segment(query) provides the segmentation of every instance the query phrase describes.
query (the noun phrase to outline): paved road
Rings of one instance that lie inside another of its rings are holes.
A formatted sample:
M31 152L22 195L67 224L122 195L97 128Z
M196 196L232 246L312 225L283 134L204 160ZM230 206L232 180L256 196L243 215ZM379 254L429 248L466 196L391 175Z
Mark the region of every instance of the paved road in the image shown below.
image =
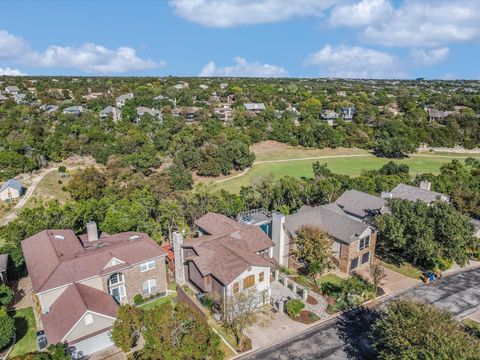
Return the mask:
M364 309L357 309L329 322L321 324L317 327L313 328L298 336L266 349L255 352L241 357L242 360L280 360L355 359L368 359L372 357L365 334L368 329L368 322L375 316L372 311ZM459 320L480 309L480 269L476 269L449 276L432 285L424 285L409 290L399 296L421 299L447 309L451 311Z

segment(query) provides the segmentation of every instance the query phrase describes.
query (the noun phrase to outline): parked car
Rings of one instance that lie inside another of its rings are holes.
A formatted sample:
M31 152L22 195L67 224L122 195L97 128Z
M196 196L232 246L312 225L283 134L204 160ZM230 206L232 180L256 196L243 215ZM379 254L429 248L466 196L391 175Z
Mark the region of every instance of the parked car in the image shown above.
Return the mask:
M45 334L43 330L41 330L37 332L37 341L38 349L41 350L45 349L47 346L47 340Z

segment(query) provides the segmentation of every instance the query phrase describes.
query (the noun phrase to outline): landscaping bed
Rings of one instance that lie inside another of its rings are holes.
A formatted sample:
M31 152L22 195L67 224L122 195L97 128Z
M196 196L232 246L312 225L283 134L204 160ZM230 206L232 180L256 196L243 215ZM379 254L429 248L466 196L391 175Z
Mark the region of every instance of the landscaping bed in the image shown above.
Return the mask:
M316 314L308 310L302 310L297 317L293 317L292 319L299 322L306 324L310 324L320 319Z

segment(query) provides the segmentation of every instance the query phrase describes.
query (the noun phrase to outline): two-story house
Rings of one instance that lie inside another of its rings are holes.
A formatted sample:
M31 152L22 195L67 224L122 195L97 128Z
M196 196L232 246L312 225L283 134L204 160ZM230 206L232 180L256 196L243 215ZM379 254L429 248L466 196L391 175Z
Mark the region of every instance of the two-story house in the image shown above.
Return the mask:
M98 234L97 227L94 222L87 223L87 234L78 236L71 230L44 230L22 241L22 248L33 289L35 306L41 318L40 328L43 326L48 344L63 342L67 344L74 358L88 355L113 345L110 333L118 311L118 304L131 303L136 294L149 295L166 293L167 285L165 263L166 252L145 233L131 232L120 233L112 235Z
M174 237L175 269L177 283L181 284L186 281L199 291L208 295L219 302L224 301L227 297L247 289L256 288L259 306L269 303L271 294L270 283L270 271L274 264L272 260L273 254L273 242L258 226L239 223L223 215L214 213L208 213L195 221L200 236L183 240L183 236L177 232Z

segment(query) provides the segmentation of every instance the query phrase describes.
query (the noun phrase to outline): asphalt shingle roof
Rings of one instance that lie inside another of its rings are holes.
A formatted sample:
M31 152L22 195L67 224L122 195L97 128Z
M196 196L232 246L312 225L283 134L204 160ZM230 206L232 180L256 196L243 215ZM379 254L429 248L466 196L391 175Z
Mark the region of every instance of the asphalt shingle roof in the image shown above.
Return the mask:
M374 195L368 194L360 191L354 190L348 190L343 193L335 202L339 206L345 211L345 212L360 218L364 218L370 214L381 213L385 212L386 200Z
M412 186L404 184L398 184L390 193L393 198L398 198L413 201L419 200L428 204L432 203L438 200L441 200L442 197L449 201L450 199L447 195L440 193L428 190L422 189L419 187Z

